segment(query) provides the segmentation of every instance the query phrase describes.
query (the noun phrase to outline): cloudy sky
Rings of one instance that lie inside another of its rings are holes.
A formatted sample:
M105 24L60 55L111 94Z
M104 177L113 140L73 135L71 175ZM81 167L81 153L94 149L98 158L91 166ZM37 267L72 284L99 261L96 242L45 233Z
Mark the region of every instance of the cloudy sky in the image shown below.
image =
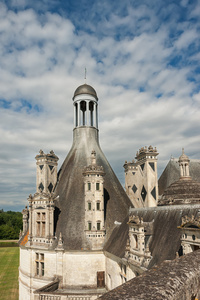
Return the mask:
M87 83L94 87L99 97L99 117L100 143L103 150L121 182L124 186L123 164L125 160L131 161L140 147L149 145L156 146L159 152L158 171L160 175L171 156L178 157L183 146L190 158L200 159L200 63L200 1L196 0L129 0L118 1L108 0L34 0L0 0L0 117L1 123L0 146L0 208L7 210L21 210L26 204L28 195L35 192L35 157L41 149L48 153L52 148L59 157L60 167L72 144L73 114L72 97L75 89L84 82L84 69L87 68Z

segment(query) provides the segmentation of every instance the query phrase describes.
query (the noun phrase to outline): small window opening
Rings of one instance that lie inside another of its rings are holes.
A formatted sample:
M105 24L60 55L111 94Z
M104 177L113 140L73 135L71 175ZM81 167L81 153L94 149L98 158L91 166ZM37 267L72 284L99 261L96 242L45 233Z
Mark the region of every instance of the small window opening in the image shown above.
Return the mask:
M100 210L100 203L98 201L96 204L96 209L99 210Z
M96 190L100 190L100 183L96 183Z
M97 222L97 230L101 230L100 229L101 225L100 227L100 222Z
M91 210L91 202L88 202L88 210Z
M88 222L88 230L91 230L92 226L91 222Z

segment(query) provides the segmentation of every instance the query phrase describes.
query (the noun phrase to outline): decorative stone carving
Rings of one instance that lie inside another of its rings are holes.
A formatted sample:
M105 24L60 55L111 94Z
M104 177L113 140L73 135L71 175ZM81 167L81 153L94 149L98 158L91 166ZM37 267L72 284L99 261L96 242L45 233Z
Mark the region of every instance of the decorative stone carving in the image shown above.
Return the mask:
M132 223L139 224L143 224L143 218L138 216L132 215L134 216L129 216L129 220L128 224Z
M200 216L197 218L193 217L195 216L193 215L190 217L186 216L182 217L182 222L180 227L184 227L190 224L191 225L192 225L196 226L200 228Z

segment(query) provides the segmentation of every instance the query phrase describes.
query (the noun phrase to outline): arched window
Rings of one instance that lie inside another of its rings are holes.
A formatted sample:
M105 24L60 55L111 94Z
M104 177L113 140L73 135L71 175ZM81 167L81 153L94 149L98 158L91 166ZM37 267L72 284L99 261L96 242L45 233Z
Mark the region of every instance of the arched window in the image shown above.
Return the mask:
M85 101L81 101L80 103L80 107L81 113L82 111L81 118L82 120L81 125L84 125L82 126L86 125L86 102Z
M78 124L78 106L76 102L75 107L75 125L77 128Z
M94 108L94 103L92 102L89 103L90 118L90 126L94 126L94 118L93 114Z

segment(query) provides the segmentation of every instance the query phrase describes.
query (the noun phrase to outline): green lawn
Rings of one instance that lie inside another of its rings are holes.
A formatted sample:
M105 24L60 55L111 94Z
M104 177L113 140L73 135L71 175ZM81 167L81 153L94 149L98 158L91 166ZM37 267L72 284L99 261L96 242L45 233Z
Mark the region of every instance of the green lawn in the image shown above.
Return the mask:
M18 295L19 291L18 284L18 277L19 257L19 248L17 247L4 247L0 248L0 299L5 300L18 300Z

